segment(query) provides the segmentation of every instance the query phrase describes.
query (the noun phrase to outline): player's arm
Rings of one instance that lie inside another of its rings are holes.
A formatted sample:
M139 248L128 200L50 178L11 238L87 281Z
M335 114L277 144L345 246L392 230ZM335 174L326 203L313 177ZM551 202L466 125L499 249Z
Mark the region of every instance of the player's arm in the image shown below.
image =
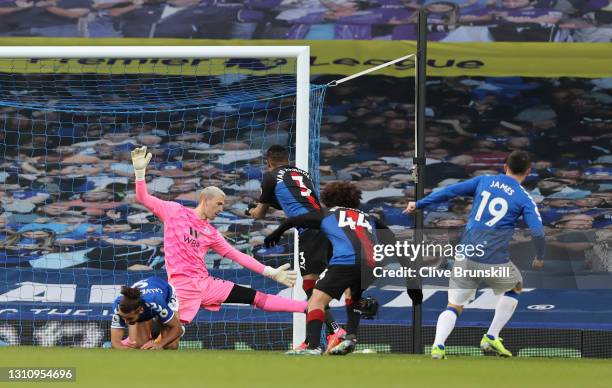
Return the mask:
M322 213L317 211L307 213L293 217L291 217L282 222L280 226L273 232L266 237L264 241L265 246L268 248L277 244L280 240L285 231L295 227L302 227L310 229L320 229L323 218L324 217Z
M476 190L482 176L478 176L465 181L451 185L436 191L430 194L424 198L416 202L410 202L404 212L405 213L413 213L418 209L422 209L432 204L443 202L455 197L462 196L474 196Z
M536 205L531 198L529 198L523 208L523 219L531 231L532 239L536 249L536 256L531 264L534 269L540 269L544 266L545 247L546 245L544 233L544 229L540 215Z
M215 241L210 247L222 256L229 259L254 272L273 279L276 281L289 287L293 286L297 277L296 271L288 270L291 265L287 263L277 268L265 266L254 258L240 251L229 244L221 234L216 229L215 231L217 235Z
M111 327L111 344L113 349L131 349L131 348L122 344L123 337L125 333L125 330L120 328L115 328Z
M271 204L275 203L275 195L276 177L269 173L265 173L262 182L262 192L259 199L257 203L254 207L251 204L246 211L246 215L253 217L255 219L261 219L265 217L268 210Z
M111 342L112 348L117 349L129 349L131 348L122 344L123 337L125 333L126 325L122 318L116 313L112 315L111 328ZM116 311L117 306L113 306L113 311Z
M163 334L161 337L160 341L151 340L145 343L140 349L147 350L159 350L163 349L168 345L172 343L182 336L183 330L179 319L177 315L172 312L172 314L162 322L161 321Z
M246 210L245 214L254 218L255 219L261 219L265 218L265 217L270 206L270 205L262 203L258 203L253 206L255 207L250 207Z
M145 177L146 173L146 168L152 157L152 153L147 153L147 146L141 147L131 151L132 160L136 179L136 200L143 205L163 221L166 217L166 215L171 213L179 204L169 201L165 201L148 194Z

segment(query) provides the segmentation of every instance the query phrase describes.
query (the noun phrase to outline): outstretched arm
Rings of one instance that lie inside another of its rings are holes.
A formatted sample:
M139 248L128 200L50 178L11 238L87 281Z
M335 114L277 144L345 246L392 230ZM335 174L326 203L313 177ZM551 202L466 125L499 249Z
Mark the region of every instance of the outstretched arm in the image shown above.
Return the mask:
M465 181L451 185L436 191L430 194L424 198L416 202L410 202L404 212L405 213L414 213L417 209L421 209L435 203L439 203L458 196L473 196L482 176L478 176Z
M163 221L165 220L167 215L172 213L180 204L170 201L165 201L148 194L145 178L146 174L146 168L153 154L147 152L147 147L144 146L139 148L134 149L131 153L134 169L136 181L136 200L152 212Z
M299 216L291 217L282 222L280 226L276 230L266 237L264 241L265 246L268 248L277 244L280 240L284 232L294 227L303 227L311 229L320 229L323 218L322 212L314 211Z
M297 277L297 273L294 271L288 270L290 266L288 263L276 268L265 266L254 258L245 254L232 246L225 239L218 231L216 231L217 235L216 241L211 247L220 255L229 259L254 272L273 279L276 281L289 287L293 286Z

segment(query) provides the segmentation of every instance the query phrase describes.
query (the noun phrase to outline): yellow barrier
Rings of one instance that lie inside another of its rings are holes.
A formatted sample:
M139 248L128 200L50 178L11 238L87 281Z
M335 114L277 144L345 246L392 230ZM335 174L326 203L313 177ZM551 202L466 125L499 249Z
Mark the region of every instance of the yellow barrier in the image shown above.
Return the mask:
M486 76L575 77L596 78L612 76L612 46L607 43L451 43L431 42L428 47L428 76ZM277 40L202 40L107 38L94 39L80 38L0 38L0 46L57 45L77 46L82 45L140 45L144 46L189 45L213 46L222 45L311 45L311 73L316 74L331 74L348 75L416 51L416 42L408 41L299 41ZM187 73L210 74L210 62L203 60L167 60L152 58L128 62L111 58L103 60L75 59L54 62L53 67L40 67L51 62L26 60L0 60L0 68L3 72L9 67L16 72L83 72L147 72L169 74ZM400 77L414 76L414 62L412 58L374 73ZM280 62L268 59L265 64L269 72ZM223 73L226 69L221 66L213 68L213 73ZM252 70L235 70L231 71L251 72Z

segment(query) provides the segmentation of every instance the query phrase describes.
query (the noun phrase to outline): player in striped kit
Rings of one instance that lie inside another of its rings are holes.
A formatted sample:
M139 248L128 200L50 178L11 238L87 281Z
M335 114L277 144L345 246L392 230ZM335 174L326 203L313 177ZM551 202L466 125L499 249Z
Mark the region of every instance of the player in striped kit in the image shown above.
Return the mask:
M327 185L322 194L323 203L329 207L317 212L312 212L286 219L265 241L266 246L273 246L278 242L285 231L293 227L304 227L321 230L327 237L333 246L333 254L326 269L315 284L314 291L308 302L306 349L298 349L288 354L307 355L318 355L322 353L320 346L320 334L325 317L325 309L333 299L340 299L345 289L350 289L351 299L346 303L348 320L346 328L347 334L339 344L327 352L331 354L343 355L353 351L356 344L356 335L360 319L360 315L353 303L360 301L363 290L367 288L374 279L373 270L377 265L374 259L374 245L379 243L394 244L395 240L388 228L383 223L371 216L357 209L360 203L361 191L350 182L335 182ZM418 293L422 295L421 290L410 290L409 294L412 299Z
M266 311L291 312L304 312L307 304L305 301L298 301L260 292L250 288L237 285L230 281L220 279L210 276L206 267L204 257L208 250L212 249L219 254L232 260L254 272L270 278L291 288L297 276L296 272L288 270L289 263L277 268L265 266L253 258L232 247L210 222L223 210L225 195L218 187L207 187L200 192L198 205L194 210L175 202L161 200L148 194L145 179L146 168L152 156L144 147L132 150L132 158L136 179L136 200L153 212L164 224L165 265L169 282L175 288L179 303L180 319L182 323L190 323L196 315L200 307L213 311L218 311L223 303L234 303L249 304Z
M264 174L262 182L262 192L257 204L248 209L246 214L257 219L264 218L270 207L283 210L288 218L308 213L321 211L321 206L309 173L303 170L290 165L288 152L285 147L278 145L272 145L266 153L268 171ZM331 255L331 244L323 232L317 229L299 228L299 266L303 281L302 286L308 300L312 296L315 283L319 276L325 269ZM340 339L347 332L337 324L328 308L326 312L326 322L329 335L327 336L328 350L340 343ZM296 347L304 349L308 346L305 342Z

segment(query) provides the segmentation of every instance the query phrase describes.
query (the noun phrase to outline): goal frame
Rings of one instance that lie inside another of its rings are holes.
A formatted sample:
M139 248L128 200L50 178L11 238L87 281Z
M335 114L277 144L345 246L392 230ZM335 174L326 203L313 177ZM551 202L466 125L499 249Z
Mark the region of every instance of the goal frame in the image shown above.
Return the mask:
M0 50L0 58L17 59L92 59L106 58L129 59L154 58L175 59L206 58L294 58L296 62L296 167L308 171L309 165L310 65L310 46L304 46L2 46ZM293 345L296 346L304 340L306 322L304 314L293 313ZM302 286L302 278L299 276L292 290L292 298L303 297ZM294 269L299 269L298 235L294 234Z

